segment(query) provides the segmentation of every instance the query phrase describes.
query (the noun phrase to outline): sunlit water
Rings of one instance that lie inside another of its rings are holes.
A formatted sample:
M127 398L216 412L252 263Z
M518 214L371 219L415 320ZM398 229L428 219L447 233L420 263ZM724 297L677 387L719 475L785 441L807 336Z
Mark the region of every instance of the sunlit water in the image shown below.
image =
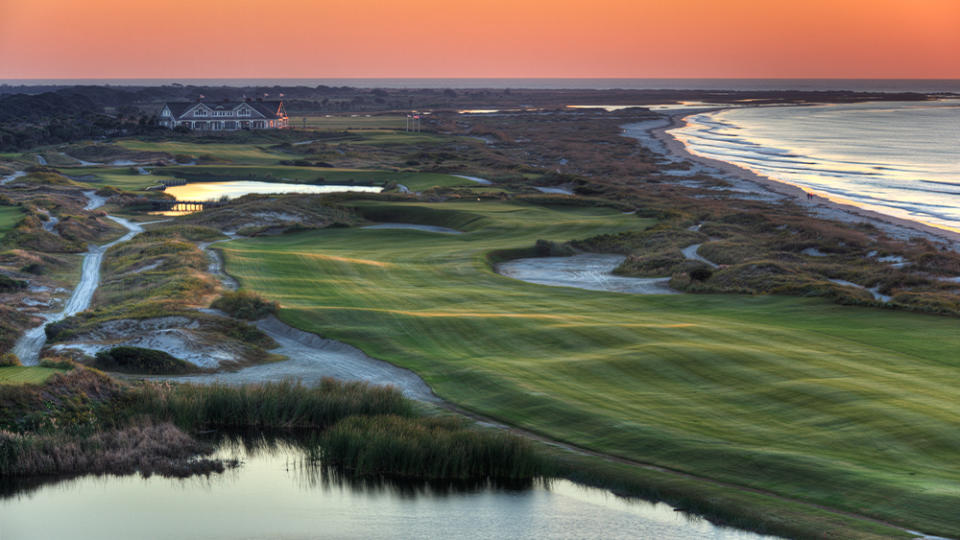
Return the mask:
M303 193L308 194L344 192L370 192L377 193L382 191L382 187L370 186L322 185L249 181L223 181L219 182L200 182L168 187L164 192L173 196L178 200L193 201L203 201L218 200L222 198L233 199L249 194Z
M830 197L893 216L956 230L960 229L960 100L934 102L879 102L836 105L746 108L698 114L689 117L687 125L670 132L696 154L733 163L774 179L796 185Z
M250 194L275 194L294 193L315 194L345 192L360 192L379 193L384 188L377 186L317 185L271 182L249 181L219 181L190 183L166 188L165 192L179 201L203 202L235 199ZM198 210L193 206L179 205L168 211L152 212L157 215L175 216L189 214Z
M506 488L489 486L435 486L347 481L330 470L304 463L302 453L282 444L272 450L248 454L240 447L223 447L221 455L241 457L243 466L212 477L181 480L136 477L84 477L17 491L7 484L0 500L0 539L9 540L28 538L102 539L107 538L297 539L314 538L520 539L525 538L550 539L558 538L757 539L765 537L729 528L718 527L664 505L623 499L604 491L561 481Z

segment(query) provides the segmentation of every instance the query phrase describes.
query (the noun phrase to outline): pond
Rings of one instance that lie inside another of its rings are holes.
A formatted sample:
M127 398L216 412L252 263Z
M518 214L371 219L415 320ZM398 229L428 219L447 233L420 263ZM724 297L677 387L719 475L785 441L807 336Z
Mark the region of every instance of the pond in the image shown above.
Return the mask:
M236 443L221 444L217 455L242 459L243 465L220 474L185 479L91 476L25 487L0 485L0 539L9 540L24 538L193 538L216 539L257 538L403 538L442 539L565 538L752 539L771 538L730 528L718 527L702 519L692 518L665 505L620 498L600 489L582 487L567 481L536 482L519 486L406 484L350 480L328 468L311 464L297 448L280 442L256 449Z
M248 181L238 181L198 182L168 187L163 191L180 201L216 201L224 198L232 199L251 194L271 194L294 193L316 194L344 192L356 192L379 193L383 188L379 186L325 185ZM190 213L176 208L172 211L160 213L164 215L178 215Z

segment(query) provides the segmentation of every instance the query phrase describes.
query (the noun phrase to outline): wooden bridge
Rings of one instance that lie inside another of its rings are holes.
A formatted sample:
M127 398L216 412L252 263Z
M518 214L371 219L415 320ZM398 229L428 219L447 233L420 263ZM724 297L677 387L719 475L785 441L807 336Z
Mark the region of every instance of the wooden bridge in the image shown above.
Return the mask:
M166 211L193 212L202 211L208 208L215 208L224 206L227 201L214 200L202 201L174 200L163 199L161 200L149 200L145 203L150 206L150 211Z

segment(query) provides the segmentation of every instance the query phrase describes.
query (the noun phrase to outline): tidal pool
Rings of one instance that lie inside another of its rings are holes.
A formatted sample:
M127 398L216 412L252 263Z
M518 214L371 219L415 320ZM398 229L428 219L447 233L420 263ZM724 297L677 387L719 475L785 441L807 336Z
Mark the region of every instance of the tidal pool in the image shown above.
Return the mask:
M126 477L85 477L30 486L0 485L0 538L11 540L26 538L54 538L91 539L116 538L289 539L322 538L514 539L523 538L553 539L558 538L759 539L768 537L715 525L701 519L693 518L666 505L619 498L604 490L583 487L566 481L535 482L520 486L472 485L433 485L349 480L328 468L311 464L295 447L281 443L257 451L240 444L220 445L219 456L241 459L241 467L207 477L181 479Z

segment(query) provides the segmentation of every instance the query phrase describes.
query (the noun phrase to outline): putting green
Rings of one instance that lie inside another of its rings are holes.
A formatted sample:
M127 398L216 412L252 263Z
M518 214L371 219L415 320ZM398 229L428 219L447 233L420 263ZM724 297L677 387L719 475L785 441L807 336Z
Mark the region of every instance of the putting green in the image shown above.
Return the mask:
M0 240L19 223L25 215L22 209L18 206L0 206Z
M598 450L874 516L941 534L960 534L960 428L960 390L955 383L960 365L960 334L957 319L838 305L817 299L704 295L640 296L531 285L496 275L485 259L490 250L530 247L536 239L563 240L644 227L650 222L611 210L595 208L548 208L509 203L359 204L358 208L382 220L430 224L461 229L464 235L443 235L407 230L341 229L223 243L228 271L248 287L282 303L281 318L295 326L356 345L371 355L415 370L442 396L465 407L550 436Z
M41 367L14 366L10 367L0 367L0 384L20 385L23 384L41 384L54 374L62 372L62 370Z

